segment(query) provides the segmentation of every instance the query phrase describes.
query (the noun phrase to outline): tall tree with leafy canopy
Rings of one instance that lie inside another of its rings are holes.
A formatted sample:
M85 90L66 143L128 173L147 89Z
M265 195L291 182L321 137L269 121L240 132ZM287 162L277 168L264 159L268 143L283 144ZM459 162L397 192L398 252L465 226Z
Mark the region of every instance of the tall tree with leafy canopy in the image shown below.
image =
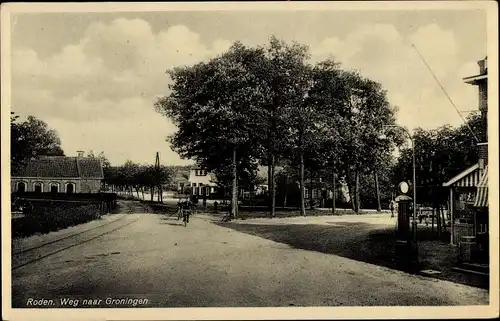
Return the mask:
M350 111L348 103L350 96L350 84L346 78L350 75L340 69L340 64L333 60L325 60L315 65L312 72L313 84L309 92L309 102L314 108L316 113L322 117L315 119L320 124L316 138L319 145L316 153L318 159L316 163L320 166L322 177L332 177L324 181L329 182L332 191L332 195L336 195L335 187L337 186L338 178L341 169L344 163L346 142L349 138L347 130L349 127L348 116ZM335 197L333 197L332 208L332 212L335 212Z
M232 216L237 214L237 203L238 190L237 165L244 156L257 151L258 132L254 130L260 126L258 122L264 98L264 94L261 79L257 73L264 62L264 53L261 48L251 49L244 46L240 43L235 43L227 52L206 62L199 63L190 67L176 68L168 72L174 83L170 86L171 94L157 101L156 109L173 120L179 130L170 137L171 147L183 157L197 160L199 164L209 171L219 171L227 165L228 160L231 164L232 182Z
M271 218L275 212L276 186L275 182L276 166L280 154L284 153L283 149L289 143L283 133L288 133L290 126L290 117L289 112L303 106L304 97L309 88L310 81L306 63L309 58L309 52L308 47L295 42L288 44L272 36L269 43L265 48L266 59L260 68L259 74L265 84L265 102L263 106L263 117L260 121L265 132L261 145L264 151L262 155L261 163L268 166L269 204Z
M361 77L358 73L352 72L348 72L347 77L348 86L350 89L348 103L349 111L347 117L348 123L344 129L346 134L343 141L345 147L344 162L344 166L343 170L353 203L353 208L356 213L360 210L360 174L374 172L379 165L383 155L391 152L400 139L396 131L387 131L384 126L390 126L395 125L395 118L396 108L392 107L388 102L386 92L380 84L369 79ZM385 134L385 138L381 137Z
M11 113L10 125L11 127L11 170L13 174L22 167L28 161L39 156L65 156L61 146L61 142L58 134L54 129L50 129L45 122L33 116L28 116L25 121L20 121L18 115Z

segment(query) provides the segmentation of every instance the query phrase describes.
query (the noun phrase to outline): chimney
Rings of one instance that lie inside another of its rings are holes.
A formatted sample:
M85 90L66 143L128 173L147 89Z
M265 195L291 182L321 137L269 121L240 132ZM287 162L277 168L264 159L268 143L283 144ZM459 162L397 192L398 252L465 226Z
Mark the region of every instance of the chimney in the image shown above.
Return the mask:
M487 69L487 57L484 58L484 59L477 62L479 66L480 71L479 69L481 75L486 73Z
M77 155L79 158L84 157L84 151L77 151Z
M479 143L478 146L478 159L479 167L480 169L484 169L487 164L488 166L488 144L487 142L485 143Z

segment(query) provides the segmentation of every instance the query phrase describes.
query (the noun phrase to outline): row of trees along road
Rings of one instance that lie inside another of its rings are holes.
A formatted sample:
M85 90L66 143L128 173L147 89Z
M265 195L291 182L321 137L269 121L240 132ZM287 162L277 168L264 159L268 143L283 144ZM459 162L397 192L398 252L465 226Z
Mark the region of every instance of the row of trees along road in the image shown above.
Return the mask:
M330 187L334 189L337 181L345 181L352 192L354 210L359 211L360 198L359 183L360 175L370 173L376 176L378 168L385 166L395 145L401 143L402 134L395 131L385 134L390 139L380 139L384 125L395 124L395 108L389 105L386 94L381 85L352 71L342 70L335 60L327 60L311 65L308 47L295 43L289 44L273 37L265 46L249 47L237 42L226 52L208 61L167 71L172 80L169 95L158 100L155 105L158 111L173 120L179 129L169 139L173 149L183 157L194 159L203 167L215 173L219 182L232 186L232 215L237 215L238 184L245 181L249 184L255 180L257 165L268 166L268 183L270 190L270 215L274 217L276 193L276 164L284 164L298 170L300 190L300 211L305 216L305 172L309 171L312 177L331 177Z
M158 203L163 201L163 188L172 183L173 177L173 171L169 168L162 165L158 168L153 165L147 165L137 164L129 160L120 166L104 166L104 184L113 192L121 191L133 194L134 190L139 199L142 193L142 199L144 199L144 192L149 192L152 202L156 193Z

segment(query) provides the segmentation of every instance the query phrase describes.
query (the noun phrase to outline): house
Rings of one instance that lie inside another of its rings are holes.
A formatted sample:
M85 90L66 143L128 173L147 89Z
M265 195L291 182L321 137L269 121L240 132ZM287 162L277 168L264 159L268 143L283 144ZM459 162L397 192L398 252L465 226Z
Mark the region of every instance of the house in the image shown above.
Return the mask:
M263 183L261 183L256 185L253 192L253 197L266 194L267 193L269 188L267 183L268 181L268 167L266 166L258 166L257 171L257 180L261 182ZM250 191L249 191L245 189L240 189L239 197L246 200L250 199L251 195ZM276 171L282 170L281 169L281 167L277 166L276 165L275 170Z
M101 188L101 184L104 177L102 165L100 160L96 158L83 157L83 152L79 151L77 157L57 156L44 156L28 161L26 165L17 172L13 173L11 180L11 192L62 193L98 193Z
M177 190L179 194L185 194L201 196L206 196L208 197L217 192L217 185L215 179L212 174L208 172L199 166L195 166L188 171L179 170L175 178L175 182L177 186Z
M443 184L444 187L448 187L450 192L449 200L451 217L451 244L461 245L462 236L475 236L480 254L481 258L487 261L488 257L488 228L489 222L488 213L488 143L486 137L483 142L478 144L478 163L470 167ZM479 69L479 74L474 76L464 78L464 82L478 87L479 97L479 110L486 121L488 108L487 101L487 80L488 76L487 61L487 56L485 59L478 61Z

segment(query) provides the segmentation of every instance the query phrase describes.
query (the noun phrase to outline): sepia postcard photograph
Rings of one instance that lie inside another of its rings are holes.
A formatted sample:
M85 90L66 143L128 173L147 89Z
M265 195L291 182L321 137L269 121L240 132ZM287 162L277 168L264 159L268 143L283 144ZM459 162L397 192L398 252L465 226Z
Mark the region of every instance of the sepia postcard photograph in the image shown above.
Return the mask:
M8 3L1 6L2 320L108 320L424 318L499 317L498 102L498 6L494 1L270 2L85 3Z

